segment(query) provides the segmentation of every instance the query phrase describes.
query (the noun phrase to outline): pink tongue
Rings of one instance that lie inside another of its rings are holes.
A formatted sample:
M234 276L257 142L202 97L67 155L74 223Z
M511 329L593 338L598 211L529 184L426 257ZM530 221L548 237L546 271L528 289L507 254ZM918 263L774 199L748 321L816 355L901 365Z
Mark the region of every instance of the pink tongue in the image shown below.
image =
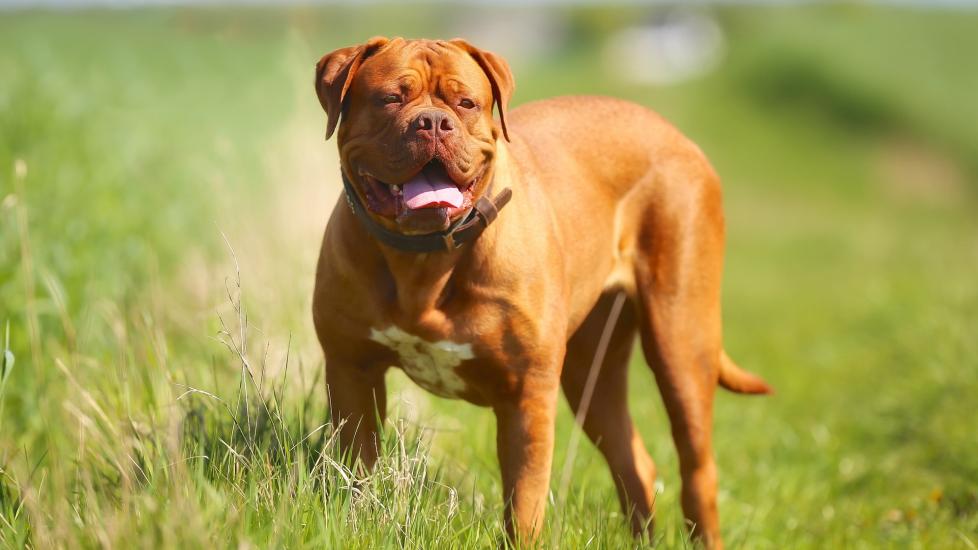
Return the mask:
M404 203L411 209L417 209L441 207L449 207L458 208L463 204L463 195L453 181L443 176L430 176L422 172L402 185Z

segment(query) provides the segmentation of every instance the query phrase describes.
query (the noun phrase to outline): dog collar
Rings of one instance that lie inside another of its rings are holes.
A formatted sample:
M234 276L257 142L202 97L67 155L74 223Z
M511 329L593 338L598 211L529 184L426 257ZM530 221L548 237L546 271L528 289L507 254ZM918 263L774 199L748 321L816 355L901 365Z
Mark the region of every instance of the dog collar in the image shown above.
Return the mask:
M499 211L511 200L512 192L508 187L503 189L491 200L486 196L491 190L491 184L486 194L479 198L467 213L454 222L447 230L433 233L417 235L406 235L387 229L372 218L368 213L345 173L341 170L345 196L350 209L369 233L382 243L402 251L420 253L443 251L451 251L459 248L466 243L476 240L481 234L496 218Z

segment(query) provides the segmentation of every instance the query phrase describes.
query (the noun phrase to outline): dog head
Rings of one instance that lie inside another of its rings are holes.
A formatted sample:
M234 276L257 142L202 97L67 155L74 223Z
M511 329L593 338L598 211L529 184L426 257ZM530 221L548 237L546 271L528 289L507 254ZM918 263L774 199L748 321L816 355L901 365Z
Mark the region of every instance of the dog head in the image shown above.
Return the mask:
M319 100L327 114L327 140L337 129L341 165L372 217L387 228L411 235L445 230L485 192L490 184L498 137L508 137L506 126L506 106L514 88L513 78L505 59L458 39L449 41L389 39L376 37L361 45L343 48L323 56L317 65L315 84ZM493 105L498 108L500 125L493 120Z

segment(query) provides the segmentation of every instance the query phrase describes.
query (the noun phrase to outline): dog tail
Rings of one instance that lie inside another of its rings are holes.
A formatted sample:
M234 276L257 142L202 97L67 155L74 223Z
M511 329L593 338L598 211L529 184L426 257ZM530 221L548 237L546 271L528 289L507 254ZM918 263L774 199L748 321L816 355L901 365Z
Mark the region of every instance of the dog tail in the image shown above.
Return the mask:
M773 388L764 381L761 377L742 369L735 364L723 350L720 359L719 384L724 388L735 393L748 394L770 394L774 393Z

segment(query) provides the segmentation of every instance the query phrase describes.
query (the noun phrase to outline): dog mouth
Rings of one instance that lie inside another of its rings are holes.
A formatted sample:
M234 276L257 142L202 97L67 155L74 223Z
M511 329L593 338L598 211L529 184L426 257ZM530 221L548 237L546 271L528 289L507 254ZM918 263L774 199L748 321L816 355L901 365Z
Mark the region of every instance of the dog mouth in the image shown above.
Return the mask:
M461 183L454 180L440 159L432 159L415 174L402 183L393 184L382 181L363 169L358 171L367 208L374 214L395 220L408 233L432 232L447 229L452 220L471 208L473 201L473 189L486 173L486 166L481 167L473 177Z

